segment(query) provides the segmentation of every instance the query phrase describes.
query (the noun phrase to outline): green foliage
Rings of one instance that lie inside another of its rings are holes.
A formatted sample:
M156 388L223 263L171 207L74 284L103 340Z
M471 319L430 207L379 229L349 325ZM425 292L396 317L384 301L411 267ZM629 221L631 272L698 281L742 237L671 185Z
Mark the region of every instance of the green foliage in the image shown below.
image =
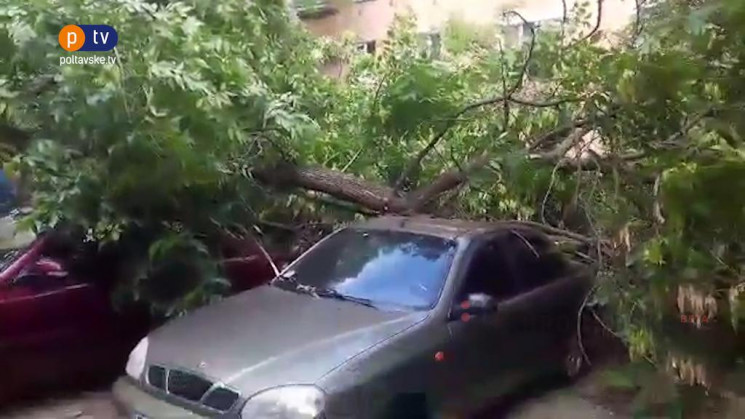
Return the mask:
M194 238L212 235L221 227L248 223L255 218L251 208L269 206L270 198L245 174L255 163L297 158L296 147L314 136L317 129L297 93L307 92L309 97L322 81L306 89L309 81L319 77L310 55L293 55L294 50L315 48L287 18L281 1L176 2L160 5L135 0L114 2L34 0L0 8L0 43L9 47L0 51L0 82L5 123L31 132L36 140L12 167L33 181L35 214L27 221L41 229L65 222L83 226L91 238L104 244L133 229L168 235L174 233L191 244ZM77 21L80 16L115 27L120 35L119 44L112 53L117 59L116 65L59 65L59 58L68 54L57 45L57 33L64 24ZM196 260L207 262L204 252L198 252Z
M677 315L675 302L679 285L694 284L717 301L719 323L737 329L743 318L743 255L745 164L743 157L745 86L745 3L737 0L712 1L699 8L677 0L657 2L640 13L642 27L632 21L627 37L605 47L582 37L589 28L587 3L575 7L563 29L539 30L534 45L501 51L491 30L469 30L454 20L444 33L445 54L435 59L423 56L414 21L399 17L376 56L356 54L350 41L312 40L287 13L282 1L181 1L158 5L136 0L110 2L33 0L12 2L0 9L0 123L31 133L33 141L12 167L32 181L35 212L26 222L38 229L69 222L84 229L94 241L135 247L144 266L126 287L144 299L171 300L155 289L176 289L188 297L175 310L208 301L221 287L215 263L215 236L227 228L250 228L259 219L325 218L343 222L354 217L297 194L268 190L249 175L252 168L282 163L325 166L381 184L393 184L414 156L442 131L446 133L403 188L407 190L428 184L442 172L459 167L484 151L490 156L489 164L465 185L440 197L441 207L460 217L532 219L604 239L615 252L598 263L600 283L594 299L615 307L614 327L628 341L633 356L662 363L671 344L664 322ZM120 34L116 65L59 66L59 57L67 54L56 43L59 28L81 16L112 25ZM555 150L573 132L572 127L549 137L544 135L570 123L587 138L595 138L595 150L570 159ZM341 80L324 77L317 67L331 58L348 62ZM506 95L514 85L521 103L499 100L459 113L468 104ZM171 260L197 268L174 273L163 265ZM539 138L543 144L528 152L526 145ZM723 364L734 362L734 356L722 355Z
M496 29L492 25L475 26L471 23L455 18L451 18L447 24L444 31L444 46L446 50L452 54L458 55L474 49L488 50L493 48L497 41Z

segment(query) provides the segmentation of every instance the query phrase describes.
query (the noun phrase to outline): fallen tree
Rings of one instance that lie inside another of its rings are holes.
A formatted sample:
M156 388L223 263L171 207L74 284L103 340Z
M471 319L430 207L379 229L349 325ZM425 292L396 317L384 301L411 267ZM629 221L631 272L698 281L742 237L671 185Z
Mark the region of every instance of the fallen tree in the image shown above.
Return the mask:
M25 221L38 230L72 222L101 244L126 243L142 251L144 279L125 289L131 292L147 281L151 249L198 249L194 261L212 273L215 252L209 237L226 230L252 234L278 226L295 233L307 222L332 224L349 221L360 214L430 214L451 217L516 220L583 248L579 255L574 245L569 254L595 266L601 280L592 298L615 309L609 327L629 344L632 355L663 363L668 342L659 322L678 315L670 296L691 283L718 302L720 322L735 331L742 318L742 278L743 198L736 193L743 185L742 59L745 6L734 0L709 2L702 6L669 0L639 10L627 33L610 46L601 46L602 4L587 30L581 10L567 10L560 29L534 31L527 45L502 45L498 38L452 45L464 35L447 41L451 51L434 58L423 52L410 21L400 18L378 57L354 55L352 46L311 39L286 13L286 7L274 1L173 2L166 6L140 1L93 3L68 1L61 10L50 0L35 3L11 2L0 15L0 131L30 145L6 167L23 175L32 184L35 213ZM110 23L127 36L113 52L115 66L50 66L63 52L56 43L56 21L82 15ZM319 61L348 60L351 66L341 81L327 78L316 69Z

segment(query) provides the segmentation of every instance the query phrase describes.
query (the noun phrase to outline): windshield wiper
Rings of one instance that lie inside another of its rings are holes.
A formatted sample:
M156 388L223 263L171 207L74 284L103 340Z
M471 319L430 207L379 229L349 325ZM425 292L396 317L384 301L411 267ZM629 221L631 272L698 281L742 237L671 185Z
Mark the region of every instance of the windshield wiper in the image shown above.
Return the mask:
M337 290L328 288L323 288L319 289L315 289L315 294L322 298L331 298L343 301L347 301L373 308L378 308L372 301L372 300L360 297L356 297L339 293Z
M364 298L351 296L339 293L337 290L329 288L318 288L300 283L297 279L295 271L290 271L280 274L271 281L271 285L275 285L278 283L286 283L291 285L294 287L294 291L300 292L322 298L329 298L356 303L362 305L373 308L377 308L371 300Z
M295 271L289 271L287 272L283 272L279 274L274 278L270 281L270 285L274 285L278 282L284 282L289 283L295 285L299 285L295 276Z
M298 282L294 271L290 271L285 273L281 273L274 278L270 281L269 285L277 287L284 289L290 288L291 291L296 292L305 293L309 293L306 286ZM290 287L282 287L281 284L289 284Z
M315 287L307 285L301 283L297 280L295 271L290 271L285 273L281 273L270 282L270 285L276 286L281 283L288 284L292 287L292 291L311 295L318 296L317 292Z

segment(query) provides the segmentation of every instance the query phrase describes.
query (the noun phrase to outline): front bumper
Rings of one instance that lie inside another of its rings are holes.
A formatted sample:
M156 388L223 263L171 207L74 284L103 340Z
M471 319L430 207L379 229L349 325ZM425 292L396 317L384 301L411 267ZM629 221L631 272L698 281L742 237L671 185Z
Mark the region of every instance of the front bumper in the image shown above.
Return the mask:
M137 414L142 415L149 419L184 419L207 418L193 412L159 399L141 389L128 377L122 377L115 382L112 389L113 396L118 409L127 418L135 418Z

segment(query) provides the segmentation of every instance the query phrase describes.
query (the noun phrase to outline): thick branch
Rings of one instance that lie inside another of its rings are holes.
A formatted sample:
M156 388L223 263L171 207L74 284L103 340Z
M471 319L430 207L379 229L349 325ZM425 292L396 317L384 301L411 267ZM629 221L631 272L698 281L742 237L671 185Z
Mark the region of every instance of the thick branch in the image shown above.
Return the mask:
M307 191L305 197L311 200L317 201L329 206L354 213L364 214L370 216L378 215L378 212L359 205L338 199L316 191Z
M406 210L406 202L399 198L389 199L392 195L391 188L365 181L357 177L334 170L317 167L298 167L287 163L270 168L254 169L251 174L261 182L278 187L298 187L306 190L324 193L341 200L354 203L378 212L402 212Z
M411 192L408 199L411 211L416 212L420 211L430 202L442 193L455 188L466 182L470 174L479 169L487 165L490 159L488 154L484 152L471 160L462 170L458 169L454 169L441 174L426 186Z
M252 176L260 182L279 188L299 188L309 191L310 197L334 205L350 203L358 205L363 208L353 208L357 212L369 215L388 212L405 214L419 212L429 203L440 195L465 183L472 172L485 166L489 161L489 155L485 152L470 161L463 169L454 169L443 173L426 186L410 193L404 198L395 197L391 199L391 188L366 181L354 176L335 170L318 167L297 167L286 163L270 168L256 169L251 172ZM346 204L345 209L351 209ZM326 195L319 195L315 193L321 193Z
M584 118L574 120L569 123L565 124L543 134L532 140L528 141L528 150L532 152L537 150L548 143L550 143L560 137L568 135L573 129L583 127L589 124L592 120Z
M420 212L438 196L467 182L470 175L488 164L491 156L489 151L483 151L463 166L442 173L426 185L409 193L404 197L395 196L394 189L383 185L370 182L340 171L318 167L298 167L287 163L267 168L255 169L251 173L255 178L263 183L277 187L294 187L325 194L324 199L330 197L361 206L370 211L360 210L364 213L399 213L404 214ZM531 154L531 158L536 158L548 162L559 163L562 168L596 167L600 164L616 164L620 161L644 158L644 153L636 153L620 157L615 156L599 159L595 157L568 160L565 156L567 150L574 146L587 130L591 119L579 119L538 136L534 140L528 141L530 151L535 151L540 145L566 135L568 137L551 151ZM479 105L473 104L469 108Z
M540 154L541 158L551 161L558 161L566 156L566 154L580 142L585 134L590 130L586 126L581 128L574 128L570 134L554 148L544 153Z

